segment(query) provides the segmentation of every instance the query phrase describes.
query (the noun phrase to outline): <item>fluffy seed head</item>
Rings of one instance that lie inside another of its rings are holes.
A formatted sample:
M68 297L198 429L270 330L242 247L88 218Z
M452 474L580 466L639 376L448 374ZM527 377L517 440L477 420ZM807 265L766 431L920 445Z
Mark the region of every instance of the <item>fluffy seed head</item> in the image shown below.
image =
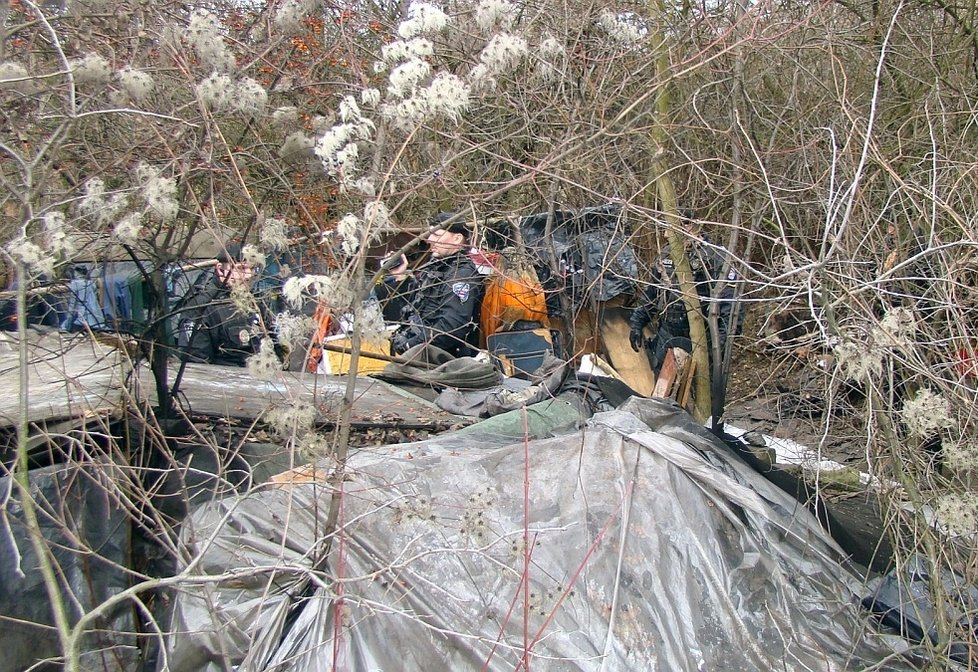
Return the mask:
M949 468L964 471L971 471L978 470L978 439L962 437L955 441L946 441L941 443L944 451L945 463Z
M483 31L489 31L498 27L504 30L508 29L512 21L514 10L513 5L507 0L481 0L476 9L476 23Z
M315 141L306 135L301 131L295 131L288 135L279 150L278 153L281 158L288 161L298 163L315 157Z
M444 30L448 23L448 17L439 7L426 3L417 3L410 6L407 20L401 23L398 28L398 35L405 39L424 34L433 34Z
M411 94L421 81L430 75L431 67L429 62L414 58L396 67L390 74L388 90L391 95L402 98Z
M834 349L835 356L841 372L846 379L858 382L865 382L873 378L882 375L883 365L883 352L878 348L870 348L864 343L853 340L843 340L836 345Z
M141 103L145 101L154 90L155 84L151 76L147 73L129 67L125 67L117 73L117 76L120 86L130 100L137 103Z
M269 338L262 338L258 352L253 355L246 360L246 365L248 370L251 375L260 380L274 380L278 374L282 371L282 365L276 354L273 341Z
M229 76L218 72L214 72L198 84L195 88L197 94L204 106L213 112L221 112L228 108L236 91L235 85Z
M298 447L299 452L302 457L309 462L315 462L329 456L332 452L332 447L328 438L314 431L309 431L301 440Z
M381 109L382 113L391 123L394 127L406 132L410 132L419 125L427 118L428 113L427 90L420 90L413 96L404 99L395 104L384 104Z
M389 66L395 65L413 59L426 59L434 54L434 44L429 40L421 36L406 40L396 40L381 47L381 63L374 66L379 65L382 73Z
M351 123L358 122L362 117L360 109L354 96L345 96L341 101L338 107L341 121L345 123Z
M349 279L338 274L333 276L325 275L309 275L289 278L283 286L283 295L291 306L295 308L301 308L307 298L323 303L328 308L336 312L346 312L354 301L354 294Z
M426 97L428 108L431 114L438 115L451 121L457 123L470 104L470 88L458 77L452 73L442 72L436 76L428 88Z
M140 241L143 232L142 221L142 213L134 212L126 215L119 220L113 231L114 235L125 245L134 246Z
M311 317L296 313L283 312L275 315L274 327L279 343L293 351L306 349L315 324Z
M30 274L54 276L55 257L47 253L39 246L25 237L21 236L7 243L5 247L8 253L17 261L24 264Z
M944 397L924 387L912 398L905 402L902 411L902 417L910 435L925 439L943 428L954 427L956 423L951 414L950 402Z
M380 200L372 200L365 203L363 219L371 233L371 237L374 238L393 231L395 227L390 215L389 210L384 202Z
M292 35L300 33L304 31L303 21L308 10L306 6L308 3L301 0L286 0L280 7L273 20L276 28L286 35Z
M147 213L153 216L163 223L169 223L175 220L179 210L179 204L177 200L177 188L176 179L158 176L148 180L144 186L142 192L148 208Z
M82 57L71 62L70 65L73 77L76 85L81 86L91 85L96 86L107 84L111 80L112 70L108 61L99 55L94 53L89 53Z
M268 94L264 87L255 80L247 77L238 81L234 86L234 94L229 102L235 111L248 117L258 117L263 113L267 104Z
M241 252L242 259L244 262L259 266L265 264L265 254L256 246L252 244L247 244L242 247Z
M289 245L287 225L286 221L281 218L268 217L264 219L259 236L259 240L265 248L274 251L282 251L288 249Z
M380 102L381 94L379 90L375 88L364 88L361 93L361 101L364 106L369 107L375 107Z
M77 248L73 240L68 237L66 229L65 216L63 212L57 211L52 211L45 214L43 218L44 226L44 232L47 248L51 254L58 256L69 257L75 252Z
M362 221L354 214L348 213L338 221L336 228L336 232L340 239L341 247L344 253L348 255L354 255L359 248L362 231Z
M295 436L302 437L313 428L317 414L315 406L308 402L298 401L293 404L270 409L264 416L265 421L283 437Z
M298 109L293 106L280 107L273 111L271 115L271 121L274 126L281 131L288 131L294 129L299 123L300 119Z
M978 530L978 497L973 493L948 493L938 497L935 504L935 513L937 518L947 529L952 535L974 535Z
M388 338L384 317L380 305L375 301L368 301L355 308L354 317L354 327L360 331L362 337L367 344L373 347L381 346Z
M371 198L376 196L376 189L372 180L368 177L362 177L351 180L344 181L342 185L344 193L358 193Z
M635 44L641 40L642 36L642 31L636 26L617 15L611 9L603 8L599 14L598 23L599 27L604 30L611 40L619 44L626 46Z
M186 33L187 41L197 53L202 64L213 71L228 72L233 72L236 64L233 56L229 51L225 43L221 28L216 17L212 14L204 10L197 10L192 14Z
M526 41L521 37L503 33L495 34L480 54L480 59L493 73L502 73L513 69L521 63L528 53L528 46Z

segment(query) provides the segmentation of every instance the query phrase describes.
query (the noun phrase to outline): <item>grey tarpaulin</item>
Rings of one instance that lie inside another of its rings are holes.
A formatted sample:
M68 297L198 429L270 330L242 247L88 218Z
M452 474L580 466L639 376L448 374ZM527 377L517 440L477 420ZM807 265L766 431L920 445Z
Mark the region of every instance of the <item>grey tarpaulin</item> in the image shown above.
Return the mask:
M70 623L75 624L81 615L129 586L129 527L128 516L109 481L117 471L109 462L98 461L90 463L51 466L30 470L29 477L40 528L55 564L62 596ZM0 672L19 672L48 657L59 657L61 651L48 594L26 523L20 493L8 475L0 479L0 633ZM82 661L86 670L123 670L123 661L135 659L136 643L131 606L123 603L97 621L98 629L88 634L81 648L88 652Z
M482 421L462 428L454 432L455 437L467 436L488 447L520 440L526 436L540 438L575 432L587 418L580 405L563 398L556 398L533 403L521 408L498 414Z
M324 485L308 484L204 504L192 516L183 535L195 574L215 576L215 582L176 594L172 632L165 646L170 670L325 670L419 670L515 670L524 661L543 670L857 670L891 657L884 669L906 669L883 637L873 633L857 601L865 587L841 565L839 549L802 506L743 466L682 414L652 400L632 400L630 409L596 414L581 431L552 438L482 446L471 434L361 451L350 459L351 472L343 486L341 533L332 542L328 567L315 578L316 589L284 633L291 596L321 545L329 499ZM654 420L661 431L652 431L638 416Z

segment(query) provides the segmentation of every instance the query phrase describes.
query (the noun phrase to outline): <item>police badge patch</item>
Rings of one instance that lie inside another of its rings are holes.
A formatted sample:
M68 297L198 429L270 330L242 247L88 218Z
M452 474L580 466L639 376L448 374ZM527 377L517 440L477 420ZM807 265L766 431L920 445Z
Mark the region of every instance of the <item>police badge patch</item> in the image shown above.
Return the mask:
M459 298L460 302L465 303L469 298L471 289L469 283L460 282L452 284L452 292Z
M177 345L185 346L189 343L193 335L195 325L193 321L188 319L183 319L179 324L179 335L180 343Z

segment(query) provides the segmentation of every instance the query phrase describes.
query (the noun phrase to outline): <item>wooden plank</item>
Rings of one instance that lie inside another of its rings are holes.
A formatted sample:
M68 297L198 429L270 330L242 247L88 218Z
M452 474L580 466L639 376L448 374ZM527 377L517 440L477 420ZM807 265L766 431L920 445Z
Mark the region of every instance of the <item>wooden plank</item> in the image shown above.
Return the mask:
M689 403L691 396L693 376L695 369L695 361L691 354L681 348L668 348L651 396L657 398L672 398L681 406L685 408Z
M672 392L672 388L678 373L678 368L675 356L672 348L667 350L662 364L651 396L657 398L669 398Z
M674 348L680 368L681 373L677 381L677 388L675 397L680 406L686 409L691 399L692 385L696 366L696 362L691 354L679 348Z

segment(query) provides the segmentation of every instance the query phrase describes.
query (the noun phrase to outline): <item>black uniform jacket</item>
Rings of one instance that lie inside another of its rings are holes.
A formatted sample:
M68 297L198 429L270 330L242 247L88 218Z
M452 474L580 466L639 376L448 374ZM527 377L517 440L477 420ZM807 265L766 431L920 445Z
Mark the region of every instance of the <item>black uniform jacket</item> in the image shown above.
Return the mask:
M398 351L425 342L456 355L465 354L469 351L466 343L479 318L477 311L481 304L484 291L484 281L465 250L445 257L436 257L420 268L417 274L417 286L406 317L407 324L395 336L394 342Z
M188 361L243 366L246 358L254 353L257 340L253 336L254 328L260 321L256 314L243 314L237 311L231 300L231 289L215 277L207 284L197 290L188 300L181 312L178 324L177 342L182 359Z
M641 330L656 316L660 316L660 327L677 336L689 337L689 323L669 245L665 245L662 249L654 266L650 283L645 290L643 303L633 311L630 321L631 330ZM725 257L717 249L696 243L689 251L689 259L696 290L702 301L703 315L707 316L708 302L716 285L722 280L724 284L718 297L718 326L722 342L730 331L730 322L733 304L734 284L738 279L736 271L731 267L726 277L722 276Z

